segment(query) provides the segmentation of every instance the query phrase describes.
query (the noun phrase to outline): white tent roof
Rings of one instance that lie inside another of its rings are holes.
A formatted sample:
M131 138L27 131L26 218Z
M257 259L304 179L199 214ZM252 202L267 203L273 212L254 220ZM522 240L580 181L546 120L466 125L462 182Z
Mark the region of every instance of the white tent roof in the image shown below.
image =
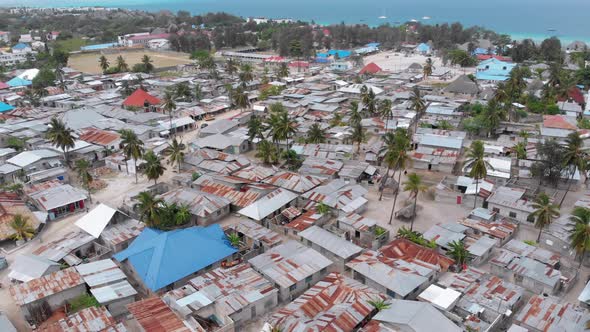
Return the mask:
M102 203L88 213L77 221L76 221L75 225L89 234L97 239L113 217L117 210L110 207Z

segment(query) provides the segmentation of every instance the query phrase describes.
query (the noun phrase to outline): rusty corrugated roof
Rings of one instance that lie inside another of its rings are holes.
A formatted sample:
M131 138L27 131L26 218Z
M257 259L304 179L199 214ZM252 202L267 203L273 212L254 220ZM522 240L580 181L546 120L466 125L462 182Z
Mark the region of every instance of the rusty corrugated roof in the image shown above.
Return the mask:
M132 314L139 324L145 331L154 332L191 332L184 324L164 302L160 297L154 297L132 303L126 306L131 314Z

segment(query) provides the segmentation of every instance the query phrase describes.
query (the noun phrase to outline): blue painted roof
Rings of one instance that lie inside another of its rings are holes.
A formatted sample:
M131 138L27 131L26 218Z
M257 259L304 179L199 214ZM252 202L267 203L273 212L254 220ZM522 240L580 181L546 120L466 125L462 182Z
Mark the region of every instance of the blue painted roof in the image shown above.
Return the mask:
M27 86L32 85L32 81L26 80L18 77L14 77L14 78L10 80L7 82L5 83L12 87L16 87Z
M333 56L337 54L339 58L345 58L351 56L352 52L348 50L330 50L326 53L317 53L317 57L320 57L325 58L331 56Z
M373 43L369 43L364 46L366 47L379 47L380 45L380 43L374 42Z
M23 43L19 43L17 44L11 48L15 49L24 49L30 46L26 45L28 44Z
M13 110L14 108L14 107L8 104L1 102L0 103L0 113L1 113Z
M507 80L512 70L517 64L502 61L494 58L490 58L490 59L483 61L477 66L476 77L479 80L484 80L503 81Z
M230 245L223 231L219 225L215 224L205 228L201 227L193 227L164 232L156 229L147 228L133 241L129 247L113 256L117 260L122 262L127 259L143 282L151 291L156 291L223 259L238 251Z
M423 43L419 44L416 48L419 52L426 52L430 51L430 47L429 45L425 43Z

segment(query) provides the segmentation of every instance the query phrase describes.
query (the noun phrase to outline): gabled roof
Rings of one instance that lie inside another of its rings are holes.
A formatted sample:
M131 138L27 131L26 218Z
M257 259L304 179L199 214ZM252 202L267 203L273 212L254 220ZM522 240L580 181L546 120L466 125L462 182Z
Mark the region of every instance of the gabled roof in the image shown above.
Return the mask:
M32 85L32 81L27 80L17 77L15 77L5 83L7 84L11 87L16 87L27 86Z
M89 234L96 238L99 238L101 233L112 219L115 214L118 211L102 203L78 220L75 224L77 226Z
M373 319L379 321L391 324L395 327L401 327L404 331L408 329L415 332L430 332L434 331L457 332L463 331L461 329L430 304L418 301L398 300L389 300L390 304L389 308L380 311Z
M372 62L368 64L360 70L359 74L364 74L366 73L371 74L375 74L382 71L381 67L380 67L376 64L373 62Z
M128 97L127 97L123 103L124 106L144 107L146 103L150 105L157 105L161 103L161 100L151 95L142 89L140 88L135 91Z
M280 208L286 205L298 197L298 195L287 190L280 188L268 194L259 200L253 203L238 211L238 213L246 217L259 221L265 218Z
M126 305L131 314L132 314L144 331L164 332L187 332L191 331L174 313L160 297L153 297Z
M0 103L0 113L1 113L13 110L14 108L14 107L8 104L1 102ZM2 89L1 86L0 89Z
M131 244L127 249L113 256L120 262L128 260L144 283L149 289L156 291L229 256L237 252L228 242L224 233L219 225L215 224L205 228L201 227L193 227L165 232L147 227ZM195 255L190 253L200 253Z

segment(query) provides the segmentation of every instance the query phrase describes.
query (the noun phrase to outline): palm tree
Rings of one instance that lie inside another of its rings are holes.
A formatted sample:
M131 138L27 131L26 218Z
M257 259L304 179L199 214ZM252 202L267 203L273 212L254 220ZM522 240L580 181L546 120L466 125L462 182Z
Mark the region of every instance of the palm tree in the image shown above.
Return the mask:
M571 175L569 181L567 189L565 193L560 202L559 206L561 206L570 189L576 170L578 170L580 174L585 174L587 163L587 155L583 150L584 144L580 135L577 131L569 134L566 139L566 145L564 153L563 160L564 165L569 169Z
M161 220L161 215L163 200L154 196L154 195L149 192L144 191L144 192L139 193L137 200L139 201L138 207L140 218L148 227L154 227L159 225Z
M232 77L233 77L233 74L236 73L237 69L236 61L231 58L230 58L226 61L225 65L225 69L228 74Z
M258 158L262 159L263 163L266 164L270 164L275 162L276 160L276 156L278 152L276 148L273 144L268 141L263 139L257 145L257 151L255 155Z
M110 65L110 64L107 58L103 55L101 55L99 59L99 65L103 72L103 74L105 74Z
M373 90L373 89L364 86L362 87L366 89L366 92L361 94L361 101L363 105L364 110L369 114L371 115L375 112L377 107L376 96Z
M172 134L175 130L173 130L172 125L173 111L176 110L176 103L175 103L173 95L168 91L167 91L162 102L162 107L164 111L168 112L169 118L169 128L171 136Z
M326 139L325 134L325 132L318 123L314 123L309 129L307 133L307 137L306 142L309 143L315 144L324 143Z
M239 76L241 83L242 87L245 88L247 87L247 83L252 81L254 79L253 72L253 67L249 64L242 64L240 67L240 71Z
M121 130L121 143L123 147L123 153L127 159L125 160L133 159L134 163L136 183L138 182L137 160L143 156L144 152L143 143L132 130L126 129Z
M129 69L128 65L122 55L120 55L116 58L117 68L119 72L125 72L129 71Z
M166 150L166 154L170 155L169 156L169 163L172 165L177 164L179 174L181 171L181 166L184 161L185 154L184 151L186 147L183 143L178 141L175 137L169 145L169 146Z
M144 156L145 163L144 168L145 166L144 172L149 180L154 180L154 183L157 184L157 179L163 174L166 169L161 163L161 159L152 151L154 150L148 150Z
M178 206L175 215L175 224L179 226L185 224L190 221L191 217L191 214L189 206L185 204L181 204L183 205Z
M281 153L281 157L285 162L285 164L289 170L296 170L301 167L301 163L302 163L301 159L297 153L293 150L289 149L290 150L285 150Z
M50 120L49 124L49 128L47 132L47 137L52 144L59 148L63 151L66 164L68 164L68 153L67 151L75 146L75 143L72 130L66 126L64 122L55 117Z
M175 100L187 101L191 101L193 98L193 94L188 84L183 82L175 85L173 89L173 95Z
M76 161L76 170L79 177L84 187L87 190L88 194L89 200L92 204L91 190L90 186L93 181L93 178L89 171L90 167L90 163L85 159L80 159Z
M241 86L239 86L235 91L233 94L233 101L235 106L242 110L248 107L250 103L248 96L247 92L246 94L245 92Z
M423 67L423 72L424 78L425 80L428 76L432 75L434 68L432 59L429 56L426 61Z
M466 158L466 169L470 167L469 176L475 179L476 183L476 190L474 200L474 209L477 203L477 198L479 194L479 180L484 179L487 175L487 167L493 168L485 158L484 155L484 142L477 140L472 142L470 147L467 149Z
M543 228L549 225L556 218L560 215L559 211L559 207L555 204L553 204L551 200L547 194L542 191L535 199L532 205L535 210L531 215L536 218L535 225L536 228L539 228L539 233L537 239L537 243L539 243Z
M580 268L586 256L586 252L590 250L590 209L582 207L575 207L571 214L570 220L574 223L573 227L569 230L570 232L569 239L571 248L575 250L578 257L580 257Z
M404 191L409 192L410 194L410 198L414 197L414 202L412 218L410 228L410 230L413 230L413 225L415 218L416 214L417 200L419 193L427 191L427 185L423 184L422 179L419 175L415 173L409 174L407 179L404 183Z
M356 126L356 125L361 123L362 119L362 116L359 111L359 106L357 101L351 101L351 105L350 103L351 109L350 114L350 118L349 122L352 127Z
M296 130L297 122L291 118L286 110L284 110L282 104L280 104L281 106L279 111L273 112L276 114L271 123L270 128L273 135L277 141L286 141L287 149L290 149L290 145L289 138L296 133L297 129Z
M24 216L20 214L15 214L10 224L11 228L16 232L12 236L13 240L20 241L29 239L34 236L35 230L29 225L28 221L28 217Z
M143 65L146 72L149 73L153 71L154 69L154 67L152 59L146 54L145 53L141 59L141 62Z
M385 118L385 130L388 131L390 130L389 125L389 121L393 116L392 101L389 99L384 99L379 103L379 107L378 109L379 113L384 120Z
M315 208L317 212L323 216L328 214L331 211L330 206L329 206L322 201L318 203Z
M484 110L486 125L487 123L488 135L496 134L494 133L499 126L501 121L505 120L506 116L506 110L499 107L497 102L493 99L488 102L488 103Z
M234 248L239 249L241 243L241 239L239 235L236 233L229 233L231 234L226 234L227 239Z
M264 132L265 128L264 124L260 119L259 117L254 115L250 119L247 124L249 141L253 141L256 137L260 140L264 139Z
M360 158L361 143L365 141L367 138L366 130L362 127L360 123L353 126L351 135L351 139L353 143L357 142L357 153Z
M449 243L449 245L450 249L447 254L452 258L453 258L460 269L462 271L465 264L467 260L469 253L464 244L462 241L453 241Z
M287 77L290 75L289 68L287 64L288 63L282 62L277 70L276 75L278 78Z
M374 308L377 312L388 309L390 308L390 304L385 301L386 300L381 299L377 299L375 300L371 300L367 301L367 303L374 307Z
M422 114L426 109L426 105L417 86L415 86L412 91L410 97L410 109L414 110L416 113L416 115L414 127L414 132L416 132L418 123L420 118L421 118Z

